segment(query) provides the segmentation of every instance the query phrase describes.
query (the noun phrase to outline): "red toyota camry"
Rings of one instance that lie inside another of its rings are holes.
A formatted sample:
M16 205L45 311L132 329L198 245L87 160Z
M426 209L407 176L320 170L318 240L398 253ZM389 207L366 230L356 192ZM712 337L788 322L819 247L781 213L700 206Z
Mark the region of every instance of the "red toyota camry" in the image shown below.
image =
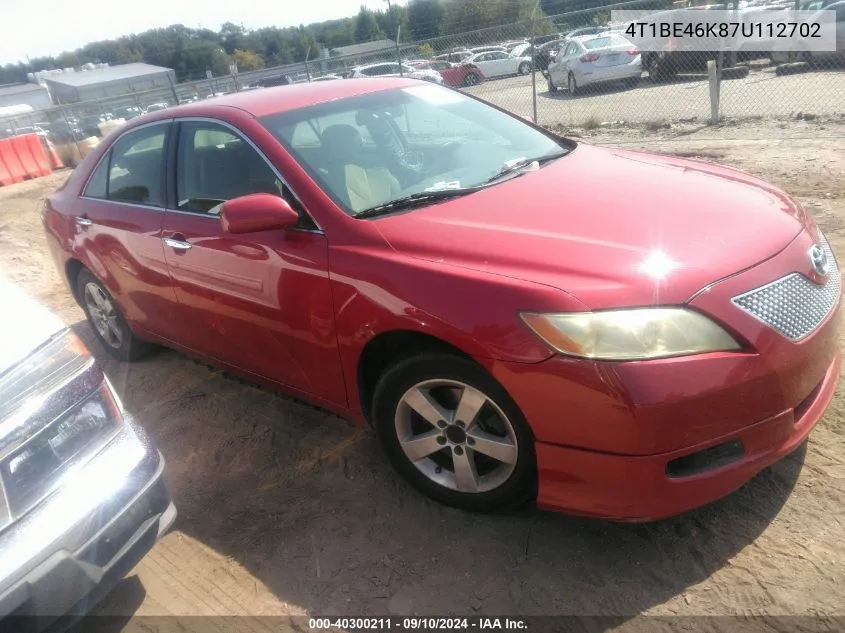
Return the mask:
M722 497L798 446L819 420L832 397L840 367L837 334L842 280L832 251L810 215L785 193L741 171L690 160L576 144L458 91L409 79L379 79L305 84L232 95L142 116L113 133L46 202L43 217L53 257L104 347L120 359L135 360L154 343L174 348L374 427L388 459L411 484L439 502L477 511L504 510L535 499L540 507L621 520L658 519Z

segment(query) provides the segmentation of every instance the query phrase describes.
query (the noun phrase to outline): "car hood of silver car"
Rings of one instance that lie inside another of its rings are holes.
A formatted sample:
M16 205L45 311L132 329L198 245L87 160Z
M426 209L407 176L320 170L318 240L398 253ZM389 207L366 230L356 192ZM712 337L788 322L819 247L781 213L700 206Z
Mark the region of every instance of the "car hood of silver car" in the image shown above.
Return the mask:
M8 370L26 357L55 334L66 327L61 320L32 299L17 286L7 279L0 276L0 312L0 382Z

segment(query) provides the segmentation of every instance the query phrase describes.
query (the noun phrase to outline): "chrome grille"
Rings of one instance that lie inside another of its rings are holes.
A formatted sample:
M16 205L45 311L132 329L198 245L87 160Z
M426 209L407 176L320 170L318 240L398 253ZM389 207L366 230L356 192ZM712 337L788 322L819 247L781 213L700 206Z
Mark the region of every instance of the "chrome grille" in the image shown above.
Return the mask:
M827 281L822 285L815 283L801 273L793 273L761 287L733 298L733 303L742 309L792 341L799 341L813 332L827 316L836 304L841 291L841 276L832 251L826 239L820 234L820 242L831 263Z

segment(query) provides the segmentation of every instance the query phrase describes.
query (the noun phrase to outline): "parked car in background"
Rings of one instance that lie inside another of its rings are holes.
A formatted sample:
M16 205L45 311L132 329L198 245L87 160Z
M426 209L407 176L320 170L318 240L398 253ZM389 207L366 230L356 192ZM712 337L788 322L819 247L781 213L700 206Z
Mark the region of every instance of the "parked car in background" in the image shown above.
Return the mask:
M609 31L609 27L605 26L591 26L587 27L582 27L568 32L563 35L563 39L570 39L600 34Z
M781 190L739 170L684 158L578 144L457 91L405 77L305 84L232 95L138 118L93 150L59 190L47 198L44 218L50 252L104 347L119 359L138 359L151 342L172 346L376 428L378 440L397 471L432 499L468 510L499 511L535 500L540 507L621 520L658 519L722 498L804 442L832 399L840 374L841 275L833 252L811 215Z
M42 137L47 138L49 137L49 133L46 130L39 126L26 126L22 127L17 127L14 131L14 135L20 136L21 135L32 134L36 134Z
M79 122L79 126L83 134L88 137L93 136L100 136L100 130L99 125L109 120L103 115L88 115L80 118Z
M258 80L254 85L262 88L289 85L293 83L291 77L285 74L275 75L276 76L265 77Z
M410 78L423 80L439 84L443 82L443 78L437 71L426 69L419 70L407 64L399 64L395 62L384 62L356 67L353 72L352 77L355 78L378 77L393 77L406 76Z
M534 57L534 62L538 70L539 70L545 74L551 61L553 60L561 46L561 45L568 40L558 38L545 43L538 47L538 49Z
M535 37L530 40L538 47L553 40L555 40L563 38L563 35L559 33L555 33Z
M488 45L484 46L473 47L468 50L474 54L482 53L487 52L503 52L508 53L507 48L501 45Z
M642 59L640 51L627 38L615 33L576 38L563 45L563 49L549 65L547 74L548 90L554 92L561 87L565 87L573 96L581 87L610 82L624 82L632 86L638 83L642 74Z
M795 62L803 62L812 63L820 61L845 62L845 0L815 0L801 4L807 12L829 11L834 14L836 23L835 27L836 47L833 51L781 50L772 51L769 55L772 61L776 63ZM812 12L808 17L807 21L812 21ZM790 43L784 42L785 47Z
M524 38L520 39L507 41L501 43L500 46L508 52L512 52L515 47L525 44L528 41Z
M51 122L48 130L52 141L59 144L82 140L85 136L80 127L80 122L76 119L72 119L64 120L62 119Z
M128 107L117 108L114 112L115 118L122 118L128 121L144 113L141 108L134 106L126 106Z
M465 61L474 54L472 51L466 50L455 50L448 53L437 55L433 57L433 60L444 61L455 63L460 63Z
M154 103L146 107L146 112L154 112L158 111L163 110L169 107L169 103L165 102L157 102L159 103Z
M455 64L437 60L430 61L423 61L409 64L418 70L432 70L437 72L441 75L444 84L455 87L476 85L484 80L484 75L481 69L473 63Z
M329 81L333 80L342 79L342 77L336 74L329 74L316 77L312 78L311 81Z
M138 424L126 413L102 369L81 340L59 320L6 280L0 280L0 394L0 626L8 622L9 630L41 631L85 613L130 571L173 523L176 513L163 480L164 460ZM79 300L91 302L98 317L95 327L108 331L113 314L107 313L101 297L81 279Z
M531 43L523 42L512 48L508 50L509 55L516 57L533 56L534 52L534 48Z
M734 67L738 58L738 50L726 50L721 56L716 43L717 38L707 38L713 41L713 50L701 50L701 43L688 38L676 38L671 36L666 38L663 50L646 50L642 52L642 67L652 81L659 82L671 79L680 73L706 73L708 61L714 60L724 68ZM642 21L647 25L651 23L670 23L681 31L699 24L694 16L696 11L720 11L725 9L724 3L658 12L648 16Z
M500 77L504 76L529 74L533 65L531 57L518 57L512 56L503 51L486 52L478 53L469 58L466 63L472 64L480 68L486 78Z

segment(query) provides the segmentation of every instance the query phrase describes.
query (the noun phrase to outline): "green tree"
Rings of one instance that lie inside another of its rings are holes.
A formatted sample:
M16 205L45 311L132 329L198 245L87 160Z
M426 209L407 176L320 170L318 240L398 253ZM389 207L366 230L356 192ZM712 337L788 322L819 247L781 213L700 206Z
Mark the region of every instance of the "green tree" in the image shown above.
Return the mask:
M428 59L434 56L434 50L431 44L427 43L423 43L417 47L417 53L421 58Z
M232 55L238 49L243 50L247 48L247 32L243 27L230 22L225 22L221 27L219 34L219 40L227 54Z
M407 8L407 12L410 29L415 39L424 39L434 37L439 34L440 28L445 15L444 3L440 0L411 0Z
M258 70L264 67L264 61L261 56L251 51L236 48L233 54L233 59L236 64L239 71L247 71Z
M355 20L355 29L354 33L356 42L367 42L376 40L382 38L383 34L380 30L374 12L362 5Z

